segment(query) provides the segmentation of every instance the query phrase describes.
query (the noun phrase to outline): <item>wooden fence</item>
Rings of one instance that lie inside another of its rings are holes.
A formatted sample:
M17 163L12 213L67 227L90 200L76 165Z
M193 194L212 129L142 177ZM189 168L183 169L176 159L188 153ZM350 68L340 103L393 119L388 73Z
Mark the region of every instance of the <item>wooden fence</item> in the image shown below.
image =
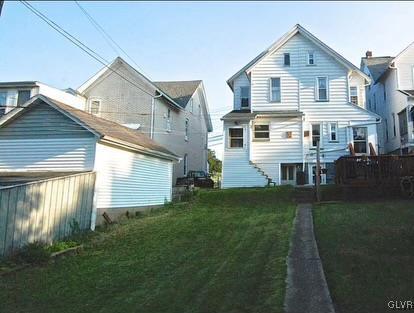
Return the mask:
M0 256L6 256L28 243L37 241L48 243L69 236L76 230L90 229L91 216L93 201L95 177L95 173L89 172L37 181L19 185L0 188Z
M414 156L409 155L405 156L379 155L381 156L345 156L340 158L335 162L336 170L335 179L337 184L362 185L392 185L399 184L401 177L414 176Z

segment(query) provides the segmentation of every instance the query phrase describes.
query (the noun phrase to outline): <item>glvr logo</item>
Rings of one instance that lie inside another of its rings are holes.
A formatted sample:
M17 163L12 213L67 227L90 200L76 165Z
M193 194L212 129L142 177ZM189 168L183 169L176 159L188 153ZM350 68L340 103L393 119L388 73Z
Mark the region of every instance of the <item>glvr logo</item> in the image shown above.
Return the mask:
M388 302L388 306L390 309L401 310L414 309L414 302L410 300L406 301L398 301L394 300L396 301L390 301Z

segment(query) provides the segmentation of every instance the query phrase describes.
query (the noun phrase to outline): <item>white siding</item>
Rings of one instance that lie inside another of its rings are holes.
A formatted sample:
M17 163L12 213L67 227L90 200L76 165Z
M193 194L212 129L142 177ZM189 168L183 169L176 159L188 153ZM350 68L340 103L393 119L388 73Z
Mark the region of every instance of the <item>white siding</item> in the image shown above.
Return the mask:
M138 207L160 205L171 200L172 189L171 185L172 169L172 162L154 157L152 157L98 143L96 149L95 171L97 172L97 208L115 208Z
M395 65L398 69L398 75L399 79L397 88L403 90L410 90L414 89L414 79L413 75L414 59L414 44L411 44L406 50L402 52L400 56L396 59Z
M81 171L92 170L93 166L95 138L74 138L72 139L28 139L6 140L0 140L0 172L47 171Z
M266 186L268 182L266 177L255 168L249 161L249 126L247 123L242 125L244 132L244 149L234 149L228 147L228 127L234 127L234 124L229 124L224 126L225 136L225 143L223 159L222 188L247 187L261 187Z

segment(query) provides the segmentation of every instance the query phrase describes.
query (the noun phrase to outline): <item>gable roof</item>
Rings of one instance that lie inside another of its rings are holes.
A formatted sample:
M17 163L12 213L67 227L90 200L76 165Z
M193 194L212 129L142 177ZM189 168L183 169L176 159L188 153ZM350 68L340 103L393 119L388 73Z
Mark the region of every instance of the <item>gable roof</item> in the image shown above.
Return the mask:
M155 91L153 97L157 97L157 94L163 97L170 103L177 108L181 110L181 106L176 102L168 95L157 87L151 80L137 70L120 57L118 56L113 62L105 66L93 76L80 86L76 89L79 93L83 94L90 88L96 84L98 80L109 73L119 73L116 67L119 65L124 65L126 69L130 71L134 75L136 75L144 79L147 83L153 87ZM130 85L138 88L132 84ZM134 82L134 84L139 85Z
M325 44L312 34L300 25L296 24L290 31L285 34L278 40L247 64L240 70L230 78L226 81L232 90L233 88L232 83L236 77L243 73L243 72L247 74L251 71L254 66L264 58L278 50L281 47L290 39L295 35L299 33L312 42L327 53L336 59L337 61L350 70L357 72L368 81L370 81L370 78L353 64L331 48Z
M389 66L392 62L394 59L394 57L388 56L383 56L379 57L364 57L361 59L361 63L365 65L368 69L374 81L374 83L378 81L381 76L386 72Z
M119 124L93 115L60 102L51 99L43 95L36 95L23 105L12 110L12 111L0 118L0 127L4 126L24 113L29 107L43 102L54 108L91 132L102 141L108 142L129 148L135 151L160 157L175 161L180 160L178 156L155 142L142 133Z
M200 80L194 80L192 81L159 81L154 83L159 89L163 91L167 94L176 102L183 108L185 108L189 101L192 96L202 81Z

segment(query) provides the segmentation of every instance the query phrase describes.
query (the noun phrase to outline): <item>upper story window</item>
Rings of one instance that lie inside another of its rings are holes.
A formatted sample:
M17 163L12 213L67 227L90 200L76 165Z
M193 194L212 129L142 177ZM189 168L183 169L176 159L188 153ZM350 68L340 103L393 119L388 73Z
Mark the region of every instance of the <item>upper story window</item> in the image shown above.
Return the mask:
M405 135L408 133L408 124L406 110L405 108L404 110L399 113L398 112L399 128L400 136L404 136Z
M101 109L101 100L96 99L92 99L90 102L90 113L96 115L100 113Z
M166 129L169 133L171 130L171 111L169 108L166 115Z
M243 148L244 143L243 132L243 128L239 127L235 128L229 128L229 140L228 147L231 148Z
M396 137L396 126L395 113L392 113L393 127L393 136Z
M368 148L367 137L367 127L354 127L353 129L353 133L354 149L355 153L367 153Z
M280 78L276 77L274 77L270 79L270 101L273 102L281 102L281 83Z
M317 147L317 142L319 142L321 137L321 125L318 123L314 124L311 124L312 136L311 135L312 140L311 145L312 143L312 147Z
M254 127L254 139L263 140L269 140L269 124L255 124Z
M384 87L383 92L383 98L385 102L387 97L386 92L385 85L383 85L383 89Z
M189 138L188 134L189 136L189 121L188 117L185 121L185 139L187 142Z
M358 105L358 88L355 86L351 86L350 89L350 102L354 104Z
M316 82L317 86L316 91L316 100L319 101L328 101L328 81L327 77L317 77Z
M290 66L290 53L284 53L284 65L286 66Z
M194 102L192 98L189 100L190 107L189 105L190 109L190 112L193 113L194 111Z
M31 91L29 90L20 90L18 91L17 106L19 106L23 104L30 99Z
M250 88L247 86L242 86L244 87L240 87L240 94L241 104L241 108L248 108L250 105Z
M307 57L307 64L310 65L315 65L315 55L313 51L309 51Z
M334 142L338 141L338 136L337 131L338 133L338 127L337 123L329 123L329 140L333 142Z
M4 91L0 92L0 106L6 106L7 104L7 91Z

